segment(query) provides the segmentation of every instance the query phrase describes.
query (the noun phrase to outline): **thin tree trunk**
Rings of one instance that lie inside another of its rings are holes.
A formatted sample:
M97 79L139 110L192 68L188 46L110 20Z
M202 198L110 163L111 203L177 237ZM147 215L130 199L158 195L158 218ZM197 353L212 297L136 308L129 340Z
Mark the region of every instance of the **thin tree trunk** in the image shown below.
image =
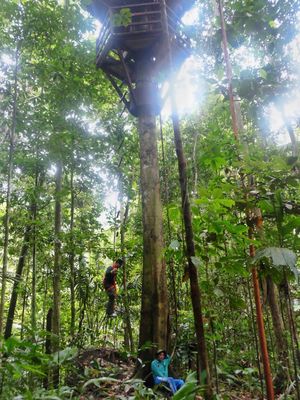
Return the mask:
M300 354L299 349L298 336L295 324L291 299L289 284L287 279L286 272L284 272L284 279L285 289L286 301L288 320L290 334L291 338L292 350L293 362L295 378L295 383L297 396L297 400L300 400L300 389L299 384L298 367L300 364ZM295 348L294 346L295 343Z
M70 335L73 340L75 331L75 320L76 316L75 299L75 267L74 269L75 261L75 252L74 245L75 247L74 238L74 217L75 205L74 182L74 166L72 160L71 173L71 180L70 184L71 198L71 202L70 209L71 207L70 230L70 251L69 255L70 275L70 300L71 312L70 331Z
M268 304L270 308L274 331L277 351L279 363L276 363L278 366L277 374L275 378L274 385L275 389L277 393L282 393L286 386L289 380L289 361L288 346L287 341L284 334L284 329L283 320L282 320L278 302L278 295L275 284L273 282L271 277L267 275Z
M195 197L196 197L197 193L198 179L198 173L196 155L197 145L199 134L197 128L195 131L193 149L192 158L192 162L193 180L193 189L192 196Z
M36 196L38 188L42 186L42 179L38 185L38 173L36 170L35 178L35 182L34 193L28 216L29 222L25 229L23 243L20 254L19 259L16 270L12 292L9 307L6 326L5 331L5 337L6 339L11 336L15 312L16 307L18 298L18 291L19 285L22 280L22 276L25 263L31 241L33 244L33 255L32 288L32 304L34 304L34 310L31 310L31 321L33 321L32 316L34 311L34 316L35 314L35 264L36 260L35 253L36 250L35 245L35 224L37 212L37 196ZM35 317L34 318L34 324L32 324L32 329L35 330Z
M9 307L6 325L5 332L5 339L9 338L12 334L12 329L14 318L17 301L18 295L18 291L19 287L22 277L23 270L25 265L26 258L30 244L30 238L32 226L30 222L26 227L22 246L16 271L10 302Z
M254 266L251 271L256 309L256 317L258 329L261 350L263 363L267 394L267 400L274 400L274 392L271 373L270 366L269 358L266 339L265 332L262 310L258 280L257 270ZM255 249L253 245L250 245L250 257L255 257ZM251 239L253 238L250 230L249 238Z
M52 349L51 346L51 340L52 324L53 314L53 310L54 309L50 308L47 313L46 320L46 334L45 349L45 353L47 354L51 354ZM50 372L48 368L46 368L46 376L43 383L45 388L48 389L49 387L49 378Z
M213 368L215 376L215 383L216 393L219 394L219 382L218 378L217 357L217 352L218 344L215 338L214 339L215 333L215 329L214 324L213 317L211 314L210 309L215 309L214 308L214 305L211 301L210 306L210 308L208 311L209 313L209 318L210 332L213 338L212 340L213 346ZM206 258L205 265L206 281L210 283L209 270L208 272L209 264L209 260L207 244L204 244L205 248L205 254ZM226 248L226 242L225 244L225 250Z
M124 316L125 328L125 343L132 353L134 351L134 347L132 329L130 319L130 311L128 298L127 283L127 267L125 255L125 238L126 226L128 218L129 208L129 199L126 205L124 214L122 219L121 228L121 253L123 261L122 271L123 273L123 291L124 289L123 301L125 312Z
M37 251L36 244L36 231L37 209L37 205L36 203L33 209L33 214L32 218L33 222L32 233L32 278L31 291L32 289L31 298L31 327L33 332L35 332L36 328L36 249ZM37 190L38 184L38 172L36 167L35 183L35 187Z
M54 252L53 285L53 304L52 327L53 338L52 341L52 351L54 352L59 350L60 336L60 324L61 286L60 282L61 276L61 240L60 236L61 230L61 198L60 200L62 185L62 163L60 159L57 163L56 179L55 196L55 235ZM59 368L55 367L53 371L53 382L56 387L59 383Z
M178 115L175 101L174 76L172 55L168 27L168 18L165 0L162 0L162 8L164 23L165 36L168 52L171 79L170 86L170 94L172 110L172 118L174 134L175 147L177 156L181 194L183 216L185 231L185 238L187 249L188 267L190 283L190 288L194 319L197 342L197 350L200 363L200 371L198 367L198 378L205 380L205 399L211 399L213 395L211 379L206 348L201 301L201 295L198 280L197 270L192 260L195 255L195 250L193 234L192 221L188 188L186 166L186 162L183 149Z
M20 337L22 341L24 337L24 326L26 306L28 295L29 294L27 288L28 287L29 273L30 271L28 266L27 270L25 282L24 292L23 297L22 309L21 320L21 328Z
M13 171L13 161L15 141L15 137L17 118L17 107L18 85L18 78L19 50L17 47L15 55L14 83L13 92L13 101L12 120L12 124L10 132L9 141L8 171L7 176L6 208L5 212L4 225L4 237L3 252L2 275L1 289L0 306L0 336L2 336L4 323L4 311L5 303L6 287L7 279L8 257L9 228L10 220L11 196L11 182Z
M261 388L261 397L259 397L263 400L264 398L264 390L263 379L260 360L259 347L256 329L255 322L254 310L253 306L252 297L250 286L249 279L247 279L247 291L249 300L250 310L251 320L252 334L253 332L252 338L253 338L256 355L256 359L259 377L260 384Z
M84 298L82 299L83 303L81 306L80 316L78 326L78 336L79 338L82 333L83 329L83 323L85 315L85 313L87 306L89 295L89 288L90 287L86 286L84 294Z
M162 119L160 114L159 118L161 146L162 150L163 172L163 178L165 195L166 205L167 227L168 241L167 246L171 243L172 236L171 233L171 227L169 211L169 188L168 183L169 173L165 159L165 152L163 132L162 125ZM168 263L168 267L172 290L171 290L173 302L171 310L170 310L173 315L174 313L175 321L175 327L173 327L175 334L177 338L178 326L178 305L176 289L174 261L173 259L170 259ZM170 329L168 329L168 343L170 343ZM170 319L168 317L168 322Z

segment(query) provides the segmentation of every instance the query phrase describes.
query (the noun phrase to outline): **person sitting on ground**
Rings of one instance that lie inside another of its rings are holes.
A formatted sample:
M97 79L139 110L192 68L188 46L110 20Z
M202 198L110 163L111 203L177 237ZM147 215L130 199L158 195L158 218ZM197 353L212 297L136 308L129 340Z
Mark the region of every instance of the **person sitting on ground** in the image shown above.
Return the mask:
M184 382L182 379L176 379L168 376L168 367L171 361L170 357L165 350L158 350L156 354L156 359L151 362L151 368L155 384L159 384L163 382L168 383L173 394L183 386Z
M123 260L121 259L117 259L112 265L106 269L105 275L103 281L103 285L106 292L108 296L108 300L106 308L106 313L108 317L115 317L116 315L115 310L115 306L117 294L117 290L116 277L118 269L122 266L123 262Z

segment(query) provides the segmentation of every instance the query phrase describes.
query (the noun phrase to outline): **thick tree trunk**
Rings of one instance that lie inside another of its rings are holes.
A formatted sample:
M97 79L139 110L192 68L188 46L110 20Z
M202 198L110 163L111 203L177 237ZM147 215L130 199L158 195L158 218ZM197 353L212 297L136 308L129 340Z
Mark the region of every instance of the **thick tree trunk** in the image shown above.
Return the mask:
M143 267L142 298L140 328L139 348L142 348L140 356L143 361L149 361L153 358L154 352L154 348L143 348L147 343L156 347L165 347L167 338L167 320L168 308L165 263L163 256L162 210L160 195L160 188L157 157L156 128L155 116L141 115L139 119L140 153L141 185L143 217Z
M4 237L3 252L2 275L1 289L0 304L0 337L3 333L4 319L4 313L5 301L7 276L8 260L8 253L9 231L10 216L11 196L11 182L13 170L13 160L15 140L15 135L17 119L17 106L18 84L18 73L19 55L19 51L17 48L15 55L14 83L13 94L12 126L11 127L10 134L8 162L7 184L6 201L6 206L4 222Z
M61 202L60 195L61 197L62 177L62 162L58 160L57 165L56 177L55 198L55 230L54 257L53 280L53 304L52 327L53 338L52 343L52 351L55 352L59 350L60 334L60 323L61 285L60 281L61 277L61 240L60 236L61 230ZM55 366L53 373L53 381L55 386L57 386L59 382L59 368Z
M277 393L282 393L287 384L289 380L289 359L288 346L286 338L284 332L284 326L280 311L278 300L278 295L276 287L272 280L270 276L266 277L267 283L268 301L271 313L274 331L275 335L276 345L279 362L276 376L274 382L274 386Z

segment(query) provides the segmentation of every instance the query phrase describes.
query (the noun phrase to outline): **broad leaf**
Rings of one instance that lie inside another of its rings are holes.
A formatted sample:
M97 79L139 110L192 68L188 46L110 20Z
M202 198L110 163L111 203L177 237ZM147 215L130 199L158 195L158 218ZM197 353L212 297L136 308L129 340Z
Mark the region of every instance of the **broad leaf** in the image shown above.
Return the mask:
M297 277L299 273L296 266L297 257L295 253L289 249L277 247L269 247L264 249L259 250L253 258L251 263L253 264L260 260L264 258L268 258L272 260L272 264L276 267L283 266L288 267L293 274Z
M109 377L102 377L98 378L95 378L91 379L86 382L85 383L82 388L84 389L85 388L91 384L93 384L98 387L100 387L100 383L103 382L111 382L115 383L116 382L120 382L119 380Z
M192 263L197 267L199 267L201 265L201 261L198 257L192 256L191 259Z

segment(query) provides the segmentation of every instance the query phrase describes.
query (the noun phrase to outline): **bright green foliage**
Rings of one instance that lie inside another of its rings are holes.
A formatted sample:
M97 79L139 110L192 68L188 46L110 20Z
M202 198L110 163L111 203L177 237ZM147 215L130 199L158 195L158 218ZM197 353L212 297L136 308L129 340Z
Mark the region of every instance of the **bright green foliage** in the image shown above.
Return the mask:
M124 291L122 271L119 275L118 317L109 325L104 322L106 295L102 287L104 270L120 253L120 230L127 201L129 210L125 231L126 284L135 351L137 350L140 310L142 254L142 217L139 181L139 160L138 137L135 121L123 110L116 95L101 71L95 68L95 45L93 20L84 14L76 1L60 2L53 0L14 1L2 0L0 14L0 179L0 218L4 218L9 134L11 129L14 67L18 55L18 85L16 139L15 143L9 250L8 290L6 296L7 312L26 227L31 227L30 243L19 287L12 337L3 343L2 396L6 399L74 399L94 387L100 389L108 382L124 385L124 392L132 387L131 399L162 398L155 390L146 388L140 380L115 381L108 370L94 376L102 360L95 360L95 368L86 368L75 389L67 381L77 348L106 346L129 355L124 336ZM257 399L261 390L256 352L255 331L248 251L250 243L259 249L253 262L258 265L263 300L268 299L263 279L269 275L278 286L285 327L289 326L287 307L285 274L288 279L297 315L299 294L298 279L300 236L300 209L299 160L292 153L290 145L278 146L270 129L268 107L273 104L281 113L294 97L299 83L299 66L294 54L299 34L297 26L298 1L237 0L224 2L229 49L233 66L233 86L241 118L240 145L235 143L232 132L219 21L212 2L199 1L199 23L189 29L195 43L195 51L200 58L198 76L205 80L201 110L183 118L181 124L188 169L196 255L192 260L198 270L204 313L205 330L214 386L219 388L216 399L230 399L232 391L237 398L245 392ZM198 389L194 377L187 372L196 369L195 336L186 265L184 236L172 128L167 121L163 125L165 161L162 160L162 146L159 142L165 245L170 307L170 348L175 347L174 370L182 377L188 376L186 385L175 395L174 399L189 399ZM52 304L53 248L57 239L62 243L61 284L61 351L53 355L45 355L46 317ZM58 238L54 234L55 175L58 160L63 163L63 186L59 196L62 206L62 232ZM264 309L272 371L276 375L278 359L274 332L266 301ZM48 369L59 362L62 370L61 386L56 389L42 389ZM31 330L33 264L33 243L36 250L36 326ZM255 230L255 223L248 220L246 210L257 208L262 211L263 230ZM127 26L131 20L130 9L124 8L115 17L115 26ZM299 136L299 122L286 112L287 122L279 129L282 134L289 124ZM289 330L285 329L291 361L293 344ZM75 308L75 327L71 335L71 300ZM249 239L248 224L254 228L254 239ZM32 211L33 204L37 206L35 220ZM72 256L75 262L73 272L70 267ZM74 300L71 295L71 282L74 286ZM160 76L167 76L166 71L160 71ZM73 226L71 230L73 200ZM3 229L0 240L3 245Z
M114 13L112 17L113 21L113 25L117 27L123 26L127 27L131 22L131 12L129 8L122 8L118 13Z

